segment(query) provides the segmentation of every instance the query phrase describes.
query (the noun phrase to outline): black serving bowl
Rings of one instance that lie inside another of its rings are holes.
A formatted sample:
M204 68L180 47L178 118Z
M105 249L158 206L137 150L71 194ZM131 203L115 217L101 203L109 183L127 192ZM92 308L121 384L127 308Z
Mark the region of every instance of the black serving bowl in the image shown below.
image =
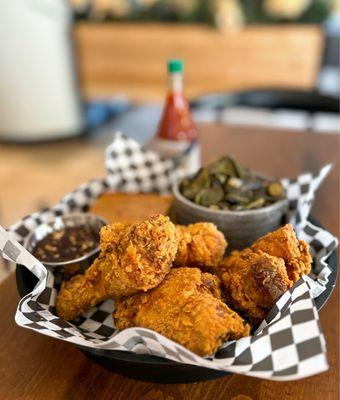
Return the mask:
M215 379L231 374L227 372L214 370L195 366L187 364L182 364L169 360L153 356L113 350L106 350L90 349L83 347L77 346L91 358L106 368L115 372L131 378L139 380L163 383L187 383ZM21 298L31 292L37 283L37 279L28 269L21 265L17 265L16 270L16 276L17 288ZM337 260L336 251L334 250L329 257L328 262L332 271L328 279L326 290L314 300L319 311L329 298L335 286L337 274ZM313 217L309 219L314 225L322 227Z

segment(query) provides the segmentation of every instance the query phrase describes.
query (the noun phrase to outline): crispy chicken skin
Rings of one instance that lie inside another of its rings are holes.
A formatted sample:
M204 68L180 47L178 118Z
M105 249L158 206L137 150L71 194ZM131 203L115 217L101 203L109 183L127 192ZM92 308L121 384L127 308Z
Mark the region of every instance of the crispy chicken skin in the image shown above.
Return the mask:
M240 316L222 302L219 285L219 278L208 273L204 273L196 268L184 268L173 268L159 286L146 293L140 293L115 301L115 310L113 315L117 329L123 329L136 326L152 329L177 342L199 355L203 356L213 354L225 340L236 339L249 335L249 325L244 323Z
M178 251L174 263L175 266L179 266L198 267L204 270L209 270L209 267L217 267L221 262L227 246L227 243L222 232L220 232L214 224L203 222L201 223L197 223L186 226L176 225L179 235L179 242Z
M310 272L312 259L309 253L309 248L307 243L298 240L292 226L289 224L257 240L252 246L241 251L234 251L225 259L220 267L220 277L222 281L223 292L229 304L248 315L254 323L260 322L282 294L292 286L302 275Z
M288 224L275 231L270 233L259 239L251 246L252 250L258 253L264 252L272 256L278 257L284 260L289 279L294 283L304 274L310 273L312 260L309 250L309 246L305 241L297 239L295 232L291 224Z
M249 249L232 252L230 256L225 259L222 267L224 272L221 276L222 284L227 303L246 314L252 322L257 323L263 319L281 295L291 286L291 282L288 278L284 262L282 259L265 254L258 254Z
M178 245L178 232L168 217L160 215L154 215L140 223L132 225L126 225L119 223L115 223L102 228L100 234L101 253L84 275L77 275L67 282L63 283L57 298L56 307L58 316L66 320L74 320L94 305L110 297L117 298L130 295L140 291L146 291L158 285L169 271L176 254Z

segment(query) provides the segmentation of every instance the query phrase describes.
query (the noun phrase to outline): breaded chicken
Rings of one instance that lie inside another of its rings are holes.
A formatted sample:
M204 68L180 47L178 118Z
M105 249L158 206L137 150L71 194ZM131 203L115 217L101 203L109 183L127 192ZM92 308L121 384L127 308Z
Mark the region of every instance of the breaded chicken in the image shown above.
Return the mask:
M140 291L146 291L158 285L169 271L176 254L178 246L178 232L168 217L160 215L153 215L149 219L134 225L126 225L115 223L102 228L100 234L100 243L101 251L99 256L84 274L75 276L69 281L63 283L57 298L56 307L58 316L66 320L74 320L94 305L108 298L118 298L130 295Z
M291 287L292 283L288 278L284 262L282 259L265 254L258 254L249 249L232 252L230 256L225 259L222 268L224 272L221 276L222 284L227 303L231 306L247 315L253 323L258 323L263 319L283 293Z
M249 335L249 326L233 311L221 301L221 297L218 278L208 273L204 273L196 268L176 268L171 270L160 285L146 293L138 293L132 296L115 301L115 310L113 314L116 326L120 330L135 326L148 328L158 332L186 347L197 354L203 356L213 354L223 342L229 339L236 339Z
M222 281L223 292L229 304L243 312L255 323L263 319L281 295L293 285L302 275L310 272L312 259L309 252L308 244L298 240L292 226L289 224L257 240L252 246L241 251L233 251L223 262L219 269L219 275Z
M259 239L251 246L252 250L258 253L263 252L276 257L283 258L289 279L294 283L304 274L310 273L312 260L309 250L309 246L305 241L297 239L295 232L291 224L288 224L275 231L270 233Z
M223 233L219 231L215 225L211 223L202 222L184 226L178 225L177 227L179 234L179 242L178 251L174 263L175 266L185 266L198 267L205 270L209 270L209 267L215 267L219 265L222 259L226 249L227 243Z

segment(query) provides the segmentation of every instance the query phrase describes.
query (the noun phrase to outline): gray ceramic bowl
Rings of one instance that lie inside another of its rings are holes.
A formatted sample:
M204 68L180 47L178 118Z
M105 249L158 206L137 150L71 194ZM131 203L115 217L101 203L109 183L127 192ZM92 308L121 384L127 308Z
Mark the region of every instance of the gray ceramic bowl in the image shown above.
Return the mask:
M173 207L173 211L175 215L176 223L186 225L192 223L201 222L205 221L214 223L224 234L228 242L228 251L236 249L241 249L250 245L257 239L267 233L276 229L280 226L283 216L288 206L288 201L285 199L268 206L259 209L243 211L213 210L196 204L185 198L179 191L179 186L180 180L173 185L173 192L174 198Z

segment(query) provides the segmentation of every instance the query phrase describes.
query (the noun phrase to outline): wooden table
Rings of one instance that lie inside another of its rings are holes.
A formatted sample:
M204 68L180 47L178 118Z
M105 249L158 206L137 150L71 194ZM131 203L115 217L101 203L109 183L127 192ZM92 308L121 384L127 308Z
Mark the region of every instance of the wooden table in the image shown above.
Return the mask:
M0 287L0 320L0 399L88 399L161 400L184 399L241 400L258 399L269 400L286 399L331 400L339 398L339 351L338 346L339 324L339 292L338 288L320 313L321 322L326 337L330 370L319 375L299 381L282 383L234 375L213 381L191 384L157 384L134 381L108 371L91 361L82 353L71 345L16 327L13 317L19 297L16 291L13 274ZM200 126L204 162L208 162L225 153L233 154L248 166L274 176L294 176L304 170L316 170L326 162L334 162L334 168L319 192L313 213L334 234L339 234L339 161L339 135L319 135L311 133L289 132L214 126ZM21 152L21 164L26 158L26 165L21 165L23 178L27 186L35 183L30 173L42 163L40 157L47 154L52 158L54 148L58 153L59 164L57 168L46 159L44 188L35 181L36 198L49 191L53 191L55 177L66 176L68 170L72 183L87 179L93 174L93 165L99 162L99 147L93 145L90 152L88 142L76 141L62 144L33 147L10 146L1 148L0 155L7 155L7 161L12 160L11 167L7 162L8 173L14 172L17 160L12 157ZM81 168L74 163L74 172L63 159L76 148ZM24 191L17 180L17 193L21 202L25 202ZM7 189L1 176L0 184L5 193ZM62 190L62 180L58 179L57 191ZM63 177L65 188L69 189L70 182ZM82 145L85 156L81 157ZM65 154L59 151L64 146ZM13 197L15 191L10 185Z

